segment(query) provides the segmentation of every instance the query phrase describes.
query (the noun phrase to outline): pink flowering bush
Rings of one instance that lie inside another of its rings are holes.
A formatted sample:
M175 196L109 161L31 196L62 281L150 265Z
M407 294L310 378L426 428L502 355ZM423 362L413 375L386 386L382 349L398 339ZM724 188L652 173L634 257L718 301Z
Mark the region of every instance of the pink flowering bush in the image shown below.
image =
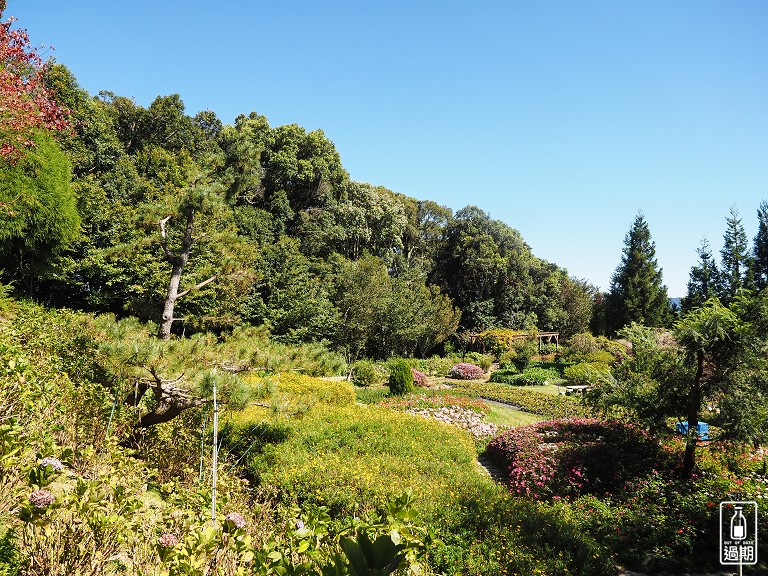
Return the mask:
M422 372L414 368L410 368L413 375L414 385L424 387L428 386L427 376Z
M482 377L484 372L482 368L473 364L467 363L458 363L451 368L450 373L450 377L465 380L478 379Z
M670 453L661 448L647 432L633 425L589 419L548 421L521 427L504 432L492 440L487 451L507 473L510 488L514 493L528 495L537 499L573 498L588 494L600 496L607 495L621 489L630 481L655 469L667 469L671 466Z

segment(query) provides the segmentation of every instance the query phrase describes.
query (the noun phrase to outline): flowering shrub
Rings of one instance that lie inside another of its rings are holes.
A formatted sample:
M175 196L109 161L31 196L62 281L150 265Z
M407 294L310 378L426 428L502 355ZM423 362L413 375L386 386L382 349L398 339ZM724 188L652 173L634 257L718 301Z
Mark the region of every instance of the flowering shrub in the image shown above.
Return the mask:
M628 482L655 468L669 466L670 460L669 453L660 448L647 432L628 424L590 419L558 420L521 427L504 432L492 440L488 447L489 454L506 470L511 490L518 494L525 494L537 499L572 498L587 494L604 495L620 489Z
M481 378L484 372L482 368L473 364L467 363L458 363L453 366L450 371L450 377L466 380L477 379Z
M426 375L422 372L414 368L410 368L413 376L413 381L416 386L427 387L428 383Z

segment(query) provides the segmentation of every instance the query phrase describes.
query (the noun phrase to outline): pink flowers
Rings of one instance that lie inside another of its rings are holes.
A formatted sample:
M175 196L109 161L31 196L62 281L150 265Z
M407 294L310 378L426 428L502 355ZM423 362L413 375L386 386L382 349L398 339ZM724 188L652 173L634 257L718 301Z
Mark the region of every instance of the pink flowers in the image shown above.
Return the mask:
M478 379L482 377L484 372L480 367L470 363L460 363L453 366L450 371L450 377L467 380L474 379Z
M422 372L414 368L410 368L413 375L414 383L416 386L420 386L424 387L428 385L427 376Z
M586 494L605 495L626 486L627 482L644 475L655 465L665 462L665 453L647 433L634 426L621 423L587 419L543 422L506 431L492 440L487 451L507 472L510 490L519 494L529 494L536 499L573 498Z
M179 539L176 535L169 533L164 533L159 537L158 542L159 545L164 548L171 548L175 546L179 543Z

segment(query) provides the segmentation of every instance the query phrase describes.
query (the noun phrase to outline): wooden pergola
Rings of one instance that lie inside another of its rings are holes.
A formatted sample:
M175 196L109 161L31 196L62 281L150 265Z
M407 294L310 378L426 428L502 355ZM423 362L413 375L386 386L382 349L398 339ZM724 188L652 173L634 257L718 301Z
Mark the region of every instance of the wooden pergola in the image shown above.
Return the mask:
M527 333L512 334L506 337L507 341L516 340L530 339L534 337L537 338L538 344L538 350L540 354L544 344L548 344L555 343L556 350L558 350L559 342L559 332L540 332L535 335ZM470 343L474 346L479 340L482 346L482 339L480 338L480 334L469 334Z

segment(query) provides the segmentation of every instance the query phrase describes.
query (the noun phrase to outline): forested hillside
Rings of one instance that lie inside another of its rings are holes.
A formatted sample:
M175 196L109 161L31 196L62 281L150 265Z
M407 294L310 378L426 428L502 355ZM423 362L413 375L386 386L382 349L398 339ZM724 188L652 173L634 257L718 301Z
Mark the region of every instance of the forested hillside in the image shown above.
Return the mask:
M208 110L189 117L179 95L159 96L146 109L129 98L104 92L95 97L84 92L64 65L45 67L42 78L56 104L68 110L70 127L55 138L36 130L28 154L10 170L13 177L0 183L0 191L12 223L5 223L0 258L2 281L46 304L136 317L157 322L162 336L203 330L226 331L243 324L265 325L275 337L288 342L317 341L354 356L425 355L457 330L476 330L490 327L537 328L571 334L584 330L589 323L594 289L555 265L535 257L519 233L473 205L455 212L430 200L416 200L383 187L351 180L332 141L320 130L310 132L297 125L271 127L266 118L252 111L227 125ZM24 223L20 206L36 206ZM29 179L31 171L46 177Z

